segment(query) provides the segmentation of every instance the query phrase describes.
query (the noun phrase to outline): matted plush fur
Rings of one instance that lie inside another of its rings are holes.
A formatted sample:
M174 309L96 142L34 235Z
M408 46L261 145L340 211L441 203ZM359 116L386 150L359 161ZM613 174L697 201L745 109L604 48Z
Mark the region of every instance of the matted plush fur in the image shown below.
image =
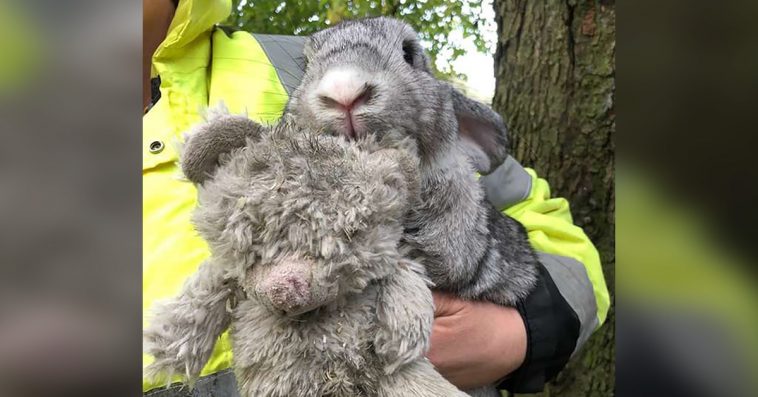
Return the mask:
M418 164L410 149L386 149L371 137L356 143L296 127L288 118L274 128L263 127L241 116L217 115L199 127L184 147L182 166L187 177L198 183L199 203L192 219L199 233L208 242L212 255L186 283L179 295L156 306L145 334L145 350L156 358L147 369L147 376L183 375L190 381L196 379L222 330L230 327L235 371L242 396L288 397L293 396L465 396L437 373L425 357L433 316L432 298L423 268L406 256L400 247L403 230L402 220L417 192Z

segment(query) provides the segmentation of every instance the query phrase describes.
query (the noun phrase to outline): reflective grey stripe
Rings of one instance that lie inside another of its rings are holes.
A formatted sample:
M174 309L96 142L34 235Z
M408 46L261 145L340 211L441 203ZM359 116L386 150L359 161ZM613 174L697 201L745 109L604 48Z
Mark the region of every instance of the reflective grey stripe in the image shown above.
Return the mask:
M259 43L277 72L280 81L289 95L299 85L305 70L305 58L303 54L303 48L307 38L298 36L273 35L261 34L252 34Z
M178 383L170 385L168 388L164 387L151 390L143 394L146 397L240 397L237 387L236 379L232 370L228 369L206 376L202 377L196 382L195 386L191 391L187 385Z
M486 196L492 205L500 211L524 200L528 197L531 190L532 181L531 177L526 171L512 156L508 156L504 162L494 171L488 175L480 177L480 182L484 188Z
M597 307L592 284L589 279L584 265L575 259L561 256L543 253L538 253L540 263L546 268L562 296L572 308L580 321L580 331L574 354L578 351L598 326Z

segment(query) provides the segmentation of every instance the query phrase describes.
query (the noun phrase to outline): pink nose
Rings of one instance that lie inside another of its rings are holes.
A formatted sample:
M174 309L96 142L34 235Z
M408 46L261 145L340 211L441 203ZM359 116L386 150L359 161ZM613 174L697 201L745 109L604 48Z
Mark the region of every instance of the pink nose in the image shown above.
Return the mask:
M324 105L331 108L337 108L349 112L367 101L371 94L371 88L368 82L367 76L363 73L355 69L346 69L341 68L330 70L323 76L316 90L317 95Z

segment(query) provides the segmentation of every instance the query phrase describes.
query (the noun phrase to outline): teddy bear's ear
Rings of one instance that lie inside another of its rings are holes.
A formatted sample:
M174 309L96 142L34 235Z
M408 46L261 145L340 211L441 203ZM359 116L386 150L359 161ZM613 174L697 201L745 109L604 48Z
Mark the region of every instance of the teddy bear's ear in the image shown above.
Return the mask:
M199 125L188 138L182 149L181 162L181 167L184 174L190 181L196 184L202 184L213 174L219 163L220 156L225 153L230 153L233 149L242 147L247 144L247 139L258 140L266 127L263 126L244 116L223 114L210 118L204 123Z

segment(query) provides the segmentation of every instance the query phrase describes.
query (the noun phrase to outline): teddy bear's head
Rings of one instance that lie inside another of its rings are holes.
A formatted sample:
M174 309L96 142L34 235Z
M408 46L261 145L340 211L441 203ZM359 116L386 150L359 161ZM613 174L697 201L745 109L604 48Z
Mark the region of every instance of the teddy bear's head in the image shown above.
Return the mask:
M226 116L211 120L185 146L182 161L185 175L201 175L198 169L189 170L193 164L215 164L211 169L200 170L206 177L198 181L198 204L193 220L198 232L209 244L214 262L228 270L229 276L237 279L248 295L273 309L289 315L301 314L363 289L370 283L393 272L399 257L398 244L403 232L402 220L416 189L417 164L415 157L400 149L381 149L374 141L348 142L344 139L306 130L286 121L272 127L263 127L239 116ZM245 124L256 130L245 134L244 145L226 151L207 147L215 139L208 139L208 134L221 134ZM218 157L212 161L197 158L210 155Z

